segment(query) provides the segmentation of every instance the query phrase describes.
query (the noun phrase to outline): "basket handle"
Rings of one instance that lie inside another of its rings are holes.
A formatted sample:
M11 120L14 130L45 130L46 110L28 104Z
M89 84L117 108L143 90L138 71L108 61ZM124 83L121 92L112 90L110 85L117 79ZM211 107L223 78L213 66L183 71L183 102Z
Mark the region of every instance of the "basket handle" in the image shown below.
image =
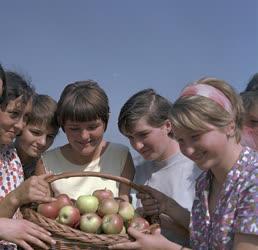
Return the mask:
M99 177L116 181L127 185L139 192L143 193L147 193L142 187L138 185L126 178L120 176L116 176L106 173L96 172L90 171L86 171L80 172L68 171L70 172L66 172L48 177L46 180L48 183L52 183L53 181L65 178L76 177ZM160 220L158 215L155 215L150 218L152 224L160 224Z
M48 177L46 180L48 183L52 183L54 181L65 178L76 177L99 177L116 181L127 185L139 192L143 193L147 193L146 192L142 187L138 185L126 178L120 176L116 176L106 173L97 172L89 171L80 172L68 171L70 172L66 172Z

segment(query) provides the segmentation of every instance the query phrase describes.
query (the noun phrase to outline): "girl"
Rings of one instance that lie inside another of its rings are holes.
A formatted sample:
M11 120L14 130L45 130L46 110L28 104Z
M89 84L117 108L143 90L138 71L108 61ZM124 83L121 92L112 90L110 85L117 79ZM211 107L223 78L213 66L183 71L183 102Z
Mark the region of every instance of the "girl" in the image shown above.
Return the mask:
M20 133L24 126L26 121L26 117L29 110L29 101L33 93L33 91L26 81L20 76L13 72L7 72L6 76L7 84L5 83L5 79L2 78L5 96L1 101L0 108L0 177L0 217L10 217L18 218L20 212L16 212L21 205L34 201L43 202L47 202L53 200L53 199L46 195L49 191L47 183L44 180L45 176L36 177L22 183L23 179L23 173L20 161L15 149L11 144L16 135ZM4 218L0 218L0 239L11 241L27 249L31 249L29 242L46 249L49 247L45 243L49 244L54 243L49 236L49 233L30 222L23 220L17 220ZM0 246L6 249L16 249L16 245L7 242L1 241Z
M148 185L164 193L178 202L182 206L190 211L191 210L194 197L195 180L200 173L200 171L194 163L183 155L180 151L178 143L173 139L172 124L169 116L172 103L165 98L156 93L153 89L146 89L137 93L128 99L121 109L119 116L118 124L120 132L128 138L132 147L146 160L141 164L136 166L135 181L138 184ZM182 243L187 244L188 236L188 232L184 231L163 214L161 218L162 233L171 240Z
M134 175L134 169L131 156L127 147L104 140L103 136L108 124L109 110L108 97L102 88L94 81L89 80L74 83L67 85L61 95L57 108L58 122L67 136L68 142L66 145L47 152L42 155L42 160L37 165L36 174L49 172L60 173L68 171L89 171L104 172L132 179ZM114 194L128 200L130 189L127 185L119 185L115 181L93 177L78 177L58 180L51 184L55 195L62 193L68 194L71 198L76 199L83 194L92 194L94 190L106 188L111 190Z
M28 121L21 134L17 137L15 142L15 146L23 167L24 174L26 179L33 175L34 175L36 164L40 157L42 153L46 151L53 143L56 136L58 132L59 128L56 117L56 111L57 105L56 101L47 95L43 95L35 94L32 101L32 109L28 117Z
M190 236L192 249L257 249L258 239L258 154L254 151L247 147L242 147L240 143L243 118L243 106L240 98L226 82L212 78L205 78L185 88L180 97L174 104L171 115L174 132L182 153L194 161L204 171L197 180L196 189L196 194L191 213ZM151 188L146 188L152 196L140 194L145 209L152 213L160 211L168 214L180 223L185 225L189 224L189 214L174 201L163 194ZM145 235L132 229L128 231L136 238L136 242L116 245L111 249L171 249L178 250L187 248L166 240L157 231L152 235Z

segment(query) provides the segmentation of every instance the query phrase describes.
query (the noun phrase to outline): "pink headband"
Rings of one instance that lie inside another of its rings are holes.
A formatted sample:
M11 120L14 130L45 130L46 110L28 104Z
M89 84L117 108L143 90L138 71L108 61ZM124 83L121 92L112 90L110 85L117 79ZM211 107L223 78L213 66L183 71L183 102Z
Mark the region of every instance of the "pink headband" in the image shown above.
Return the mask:
M232 113L232 106L230 100L225 96L223 92L216 88L210 85L198 83L194 83L186 87L182 92L180 96L181 97L190 96L194 96L198 95L201 96L206 97L212 100L224 108L227 112Z

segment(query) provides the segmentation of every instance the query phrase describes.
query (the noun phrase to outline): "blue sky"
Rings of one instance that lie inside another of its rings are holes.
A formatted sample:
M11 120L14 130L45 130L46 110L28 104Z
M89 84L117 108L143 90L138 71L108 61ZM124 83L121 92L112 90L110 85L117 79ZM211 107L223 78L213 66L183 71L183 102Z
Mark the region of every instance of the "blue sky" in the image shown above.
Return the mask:
M218 0L214 1L204 0L102 0L46 0L42 1L32 0L10 0L1 2L0 62L8 69L15 70L29 76L38 93L49 95L58 100L61 92L65 85L76 80L95 79L104 88L110 98L111 116L109 126L105 135L106 139L128 145L128 141L117 130L117 116L122 105L131 95L142 89L150 87L156 89L159 93L172 100L176 98L184 85L203 76L214 76L228 81L239 91L243 90L251 75L258 71L258 0ZM63 145L67 140L61 132L53 146Z

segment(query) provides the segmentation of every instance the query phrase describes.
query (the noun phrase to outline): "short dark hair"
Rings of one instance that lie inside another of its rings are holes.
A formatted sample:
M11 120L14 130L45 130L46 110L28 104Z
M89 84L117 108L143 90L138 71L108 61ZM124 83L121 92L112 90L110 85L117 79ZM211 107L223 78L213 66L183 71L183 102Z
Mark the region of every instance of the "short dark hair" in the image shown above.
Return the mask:
M1 108L6 108L6 107L10 101L14 100L19 97L23 98L21 100L23 104L27 104L31 98L34 94L34 89L31 85L28 80L25 80L25 78L17 73L12 71L7 71L5 72L6 78L6 96L5 100L1 103Z
M101 119L105 125L105 130L108 124L109 114L109 103L108 98L105 92L98 84L98 83L92 80L87 80L85 81L78 81L67 85L64 89L58 102L57 111L58 117L58 121L59 125L63 128L67 120L82 122L87 121L92 121L97 119Z
M249 81L245 90L246 91L253 91L258 90L258 73L255 73L252 77L250 81Z
M37 94L36 93L33 97L32 102L32 108L30 113L28 117L27 125L43 125L48 128L53 128L56 132L57 135L59 127L57 120L56 112L57 106L57 102L51 97L47 95Z
M156 93L154 89L149 88L138 92L128 99L125 104L121 108L118 120L118 127L121 133L125 134L133 129L135 123L143 117L145 117L148 124L154 127L159 127L163 125L167 119L169 119L172 106L172 102L171 102L164 97Z
M258 90L254 91L246 91L241 93L240 95L242 99L244 108L245 109L245 113L246 113L250 112L253 107L258 104Z

